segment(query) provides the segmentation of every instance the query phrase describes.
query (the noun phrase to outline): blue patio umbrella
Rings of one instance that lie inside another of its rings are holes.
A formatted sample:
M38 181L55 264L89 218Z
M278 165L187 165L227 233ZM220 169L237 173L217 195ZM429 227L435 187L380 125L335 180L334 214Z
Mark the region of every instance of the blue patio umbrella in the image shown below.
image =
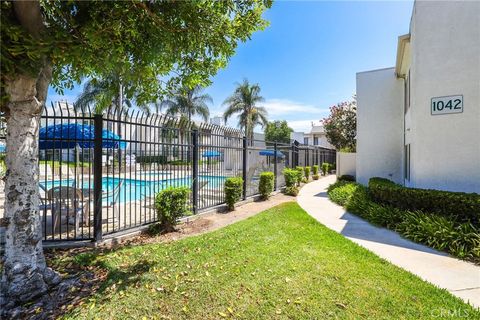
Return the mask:
M70 123L66 124L58 124L40 128L40 140L39 145L40 149L72 149L78 146L82 148L93 148L95 136L94 131L94 126L74 123ZM102 131L102 147L112 149L126 149L126 142L121 140L121 137L108 130L104 129Z
M211 157L217 157L221 156L221 153L217 151L209 150L204 152L203 151L202 157L210 158Z
M278 158L284 158L285 156L282 152L273 150L263 150L259 152L260 155L265 156L274 156Z

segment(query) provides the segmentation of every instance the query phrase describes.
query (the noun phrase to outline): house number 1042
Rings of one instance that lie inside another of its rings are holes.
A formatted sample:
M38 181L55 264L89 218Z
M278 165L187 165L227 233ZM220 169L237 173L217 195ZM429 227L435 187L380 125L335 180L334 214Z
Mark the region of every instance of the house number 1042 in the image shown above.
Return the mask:
M446 114L459 113L463 112L463 95L457 95L455 96L451 96L435 97L431 99L431 114L434 115Z

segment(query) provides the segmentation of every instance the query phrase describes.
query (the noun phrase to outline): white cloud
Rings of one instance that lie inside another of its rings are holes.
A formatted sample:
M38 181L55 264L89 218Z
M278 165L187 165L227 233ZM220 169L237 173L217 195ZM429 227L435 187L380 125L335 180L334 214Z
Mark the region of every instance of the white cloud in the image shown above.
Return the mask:
M325 114L330 110L327 108L322 108L311 105L305 104L284 99L268 99L262 104L268 112L270 117L285 116L285 115L302 113L313 114Z
M314 124L315 125L319 125L321 124L319 120L315 121L311 119L307 120L289 120L288 123L289 127L290 127L296 132L308 132L310 131L312 126L312 121Z

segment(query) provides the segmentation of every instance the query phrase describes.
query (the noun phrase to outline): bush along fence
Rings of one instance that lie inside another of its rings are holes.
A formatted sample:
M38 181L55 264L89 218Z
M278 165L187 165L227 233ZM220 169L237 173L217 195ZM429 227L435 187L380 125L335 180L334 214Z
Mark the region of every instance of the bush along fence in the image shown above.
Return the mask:
M371 178L368 188L347 180L341 180L329 187L328 193L331 200L343 206L349 211L375 224L386 227L400 233L403 236L411 240L451 254L460 258L480 263L480 230L478 204L480 200L480 196L476 194L469 194L431 190L416 189L403 187L385 179ZM442 205L442 196L453 204Z
M298 165L309 166L335 161L335 150L318 147L301 145L297 142L285 144L246 138L243 132L237 129L167 117L163 115L145 114L137 110L110 109L100 115L89 109L77 110L67 105L54 104L44 109L41 121L39 148L39 189L41 201L39 208L44 241L101 240L112 235L157 222L168 224L166 213L157 208L166 201L180 201L176 197L188 197L187 209L172 213L175 218L188 212L195 214L212 207L226 204L225 187L226 180L233 177L241 177L242 184L240 200L259 195L260 174L267 171L273 173L273 190L285 187L285 178L282 172L286 168L294 168ZM190 192L175 193L156 199L157 193L171 188L186 187ZM0 219L3 215L3 207L0 211Z

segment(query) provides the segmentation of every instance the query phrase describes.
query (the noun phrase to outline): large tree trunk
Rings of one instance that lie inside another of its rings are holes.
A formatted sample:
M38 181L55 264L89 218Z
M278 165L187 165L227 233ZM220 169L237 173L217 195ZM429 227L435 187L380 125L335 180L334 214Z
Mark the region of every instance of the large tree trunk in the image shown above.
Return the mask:
M6 238L4 258L4 265L1 283L1 302L4 310L10 309L20 303L28 301L46 292L50 285L57 284L60 279L58 275L46 266L42 246L42 233L39 214L39 194L38 185L39 179L38 154L39 121L45 101L47 90L51 77L51 69L48 65L40 71L38 78L24 75L19 75L7 83L6 92L10 95L6 113L7 129L6 146L7 150L6 161L7 170L5 188L5 213L4 224L6 228Z

